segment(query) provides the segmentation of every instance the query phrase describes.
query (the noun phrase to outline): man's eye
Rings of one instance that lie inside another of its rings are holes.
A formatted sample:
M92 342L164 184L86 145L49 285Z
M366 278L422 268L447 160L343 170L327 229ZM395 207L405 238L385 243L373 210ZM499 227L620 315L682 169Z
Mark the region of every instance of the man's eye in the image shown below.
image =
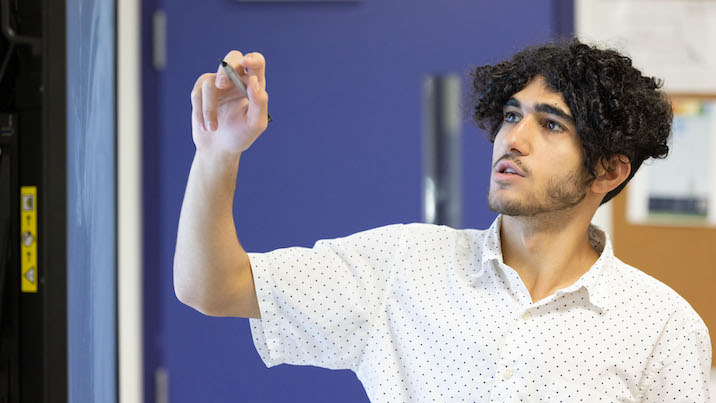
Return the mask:
M560 124L554 121L550 120L548 120L546 124L547 128L552 131L557 131L559 132L564 131L564 127Z
M503 116L504 121L511 123L514 123L519 121L519 119L518 115L513 112L505 112Z

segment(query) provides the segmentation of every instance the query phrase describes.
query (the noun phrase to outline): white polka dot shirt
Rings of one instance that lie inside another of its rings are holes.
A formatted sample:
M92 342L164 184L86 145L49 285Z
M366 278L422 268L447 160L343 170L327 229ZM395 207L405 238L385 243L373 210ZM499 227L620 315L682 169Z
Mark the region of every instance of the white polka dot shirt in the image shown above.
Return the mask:
M593 224L589 229L590 242L601 257L577 282L534 304L518 274L503 262L500 238L501 214L488 230L456 229L445 226L417 223L388 225L336 239L317 241L313 248L291 247L264 253L249 253L262 319L249 319L256 350L268 368L282 363L354 370L372 402L615 402L708 402L711 353L709 331L700 317L684 299L663 283L614 257L609 236Z

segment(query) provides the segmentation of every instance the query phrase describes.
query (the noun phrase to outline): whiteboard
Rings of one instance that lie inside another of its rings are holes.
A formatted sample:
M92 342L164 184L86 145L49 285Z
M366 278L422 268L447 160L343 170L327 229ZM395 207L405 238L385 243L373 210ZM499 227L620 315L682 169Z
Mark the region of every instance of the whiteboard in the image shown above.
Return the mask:
M646 75L664 79L664 89L669 92L704 94L716 92L716 1L677 0L576 0L575 5L575 23L577 36L584 41L618 50L631 57L634 65Z

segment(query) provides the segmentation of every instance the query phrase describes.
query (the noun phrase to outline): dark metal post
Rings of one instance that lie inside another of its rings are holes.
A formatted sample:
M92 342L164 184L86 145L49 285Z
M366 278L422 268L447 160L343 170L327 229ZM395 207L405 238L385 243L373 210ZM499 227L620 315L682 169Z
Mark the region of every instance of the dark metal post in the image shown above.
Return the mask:
M424 105L423 134L423 223L442 224L458 229L462 223L462 187L461 124L459 105L460 95L460 77L456 75L432 75L425 78L423 91Z

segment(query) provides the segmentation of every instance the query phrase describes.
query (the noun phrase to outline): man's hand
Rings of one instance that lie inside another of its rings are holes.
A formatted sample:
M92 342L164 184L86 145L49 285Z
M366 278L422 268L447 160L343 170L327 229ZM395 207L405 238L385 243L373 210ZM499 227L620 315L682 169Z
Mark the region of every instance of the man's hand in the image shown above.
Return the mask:
M244 55L234 49L223 59L235 69L246 86L248 100L235 85L219 65L217 73L204 73L196 82L191 93L192 110L192 125L193 139L198 152L205 152L214 155L227 155L235 156L248 149L251 145L266 128L268 123L267 113L268 95L266 91L265 68L265 58L259 53L255 52Z

